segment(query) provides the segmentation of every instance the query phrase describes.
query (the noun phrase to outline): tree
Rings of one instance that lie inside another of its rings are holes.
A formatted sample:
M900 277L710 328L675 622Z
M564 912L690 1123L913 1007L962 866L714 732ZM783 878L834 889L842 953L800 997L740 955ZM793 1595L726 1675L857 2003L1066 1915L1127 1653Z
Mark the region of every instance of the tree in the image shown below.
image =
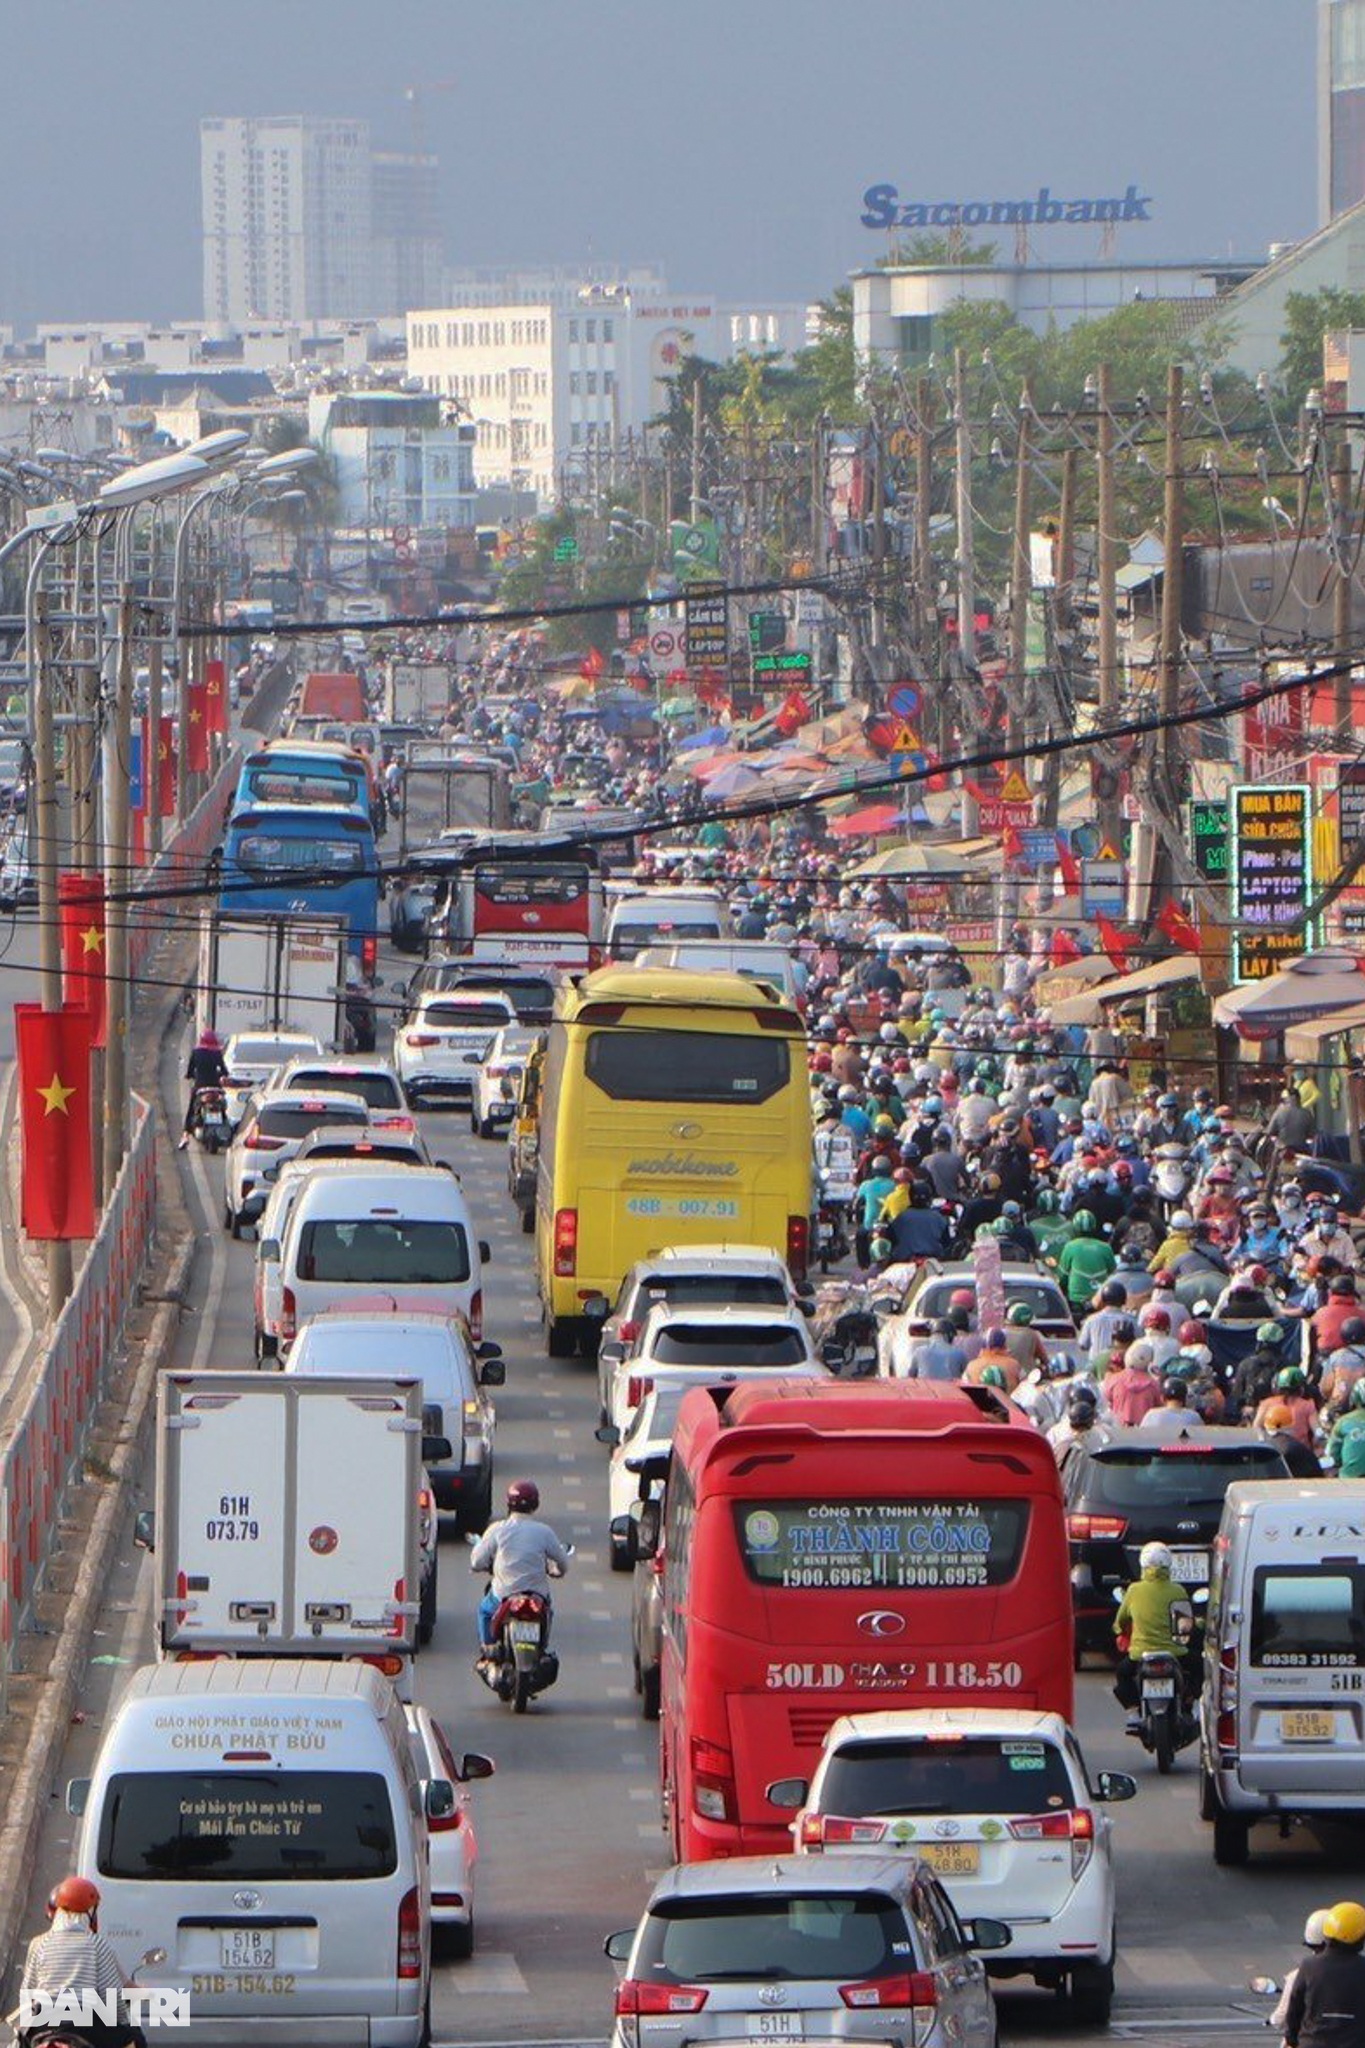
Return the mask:
M850 285L842 285L827 299L820 302L817 339L795 357L795 372L807 384L811 417L825 416L832 425L848 425L862 417L865 409L859 390L859 374L853 334L853 297Z
M1336 329L1365 328L1365 293L1324 286L1315 293L1289 293L1285 305L1285 326L1282 333L1279 372L1289 398L1297 411L1310 388L1320 387L1323 380L1323 340L1326 333Z
M931 233L920 232L911 237L908 242L896 245L892 254L883 260L883 267L904 265L929 267L962 266L988 267L996 261L999 246L994 243L973 243Z

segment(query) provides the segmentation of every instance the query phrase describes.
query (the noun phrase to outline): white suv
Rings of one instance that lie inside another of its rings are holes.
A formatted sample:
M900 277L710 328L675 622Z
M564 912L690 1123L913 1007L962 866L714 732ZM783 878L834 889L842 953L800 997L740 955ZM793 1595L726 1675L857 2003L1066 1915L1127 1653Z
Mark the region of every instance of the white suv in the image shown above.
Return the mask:
M722 1386L759 1375L827 1379L832 1375L816 1354L804 1316L796 1308L750 1308L731 1305L686 1310L660 1303L647 1314L635 1349L616 1365L610 1400L610 1423L624 1435L636 1406L659 1378L661 1383Z
M1012 1928L1010 1948L987 1964L994 1975L1030 1975L1041 1985L1069 1991L1074 2017L1094 2026L1107 2023L1113 1990L1115 1954L1115 1900L1110 1821L1096 1804L1134 1797L1136 1782L1124 1772L1100 1772L1092 1782L1069 1724L1056 1714L1004 1709L922 1709L840 1717L829 1729L812 1781L780 1780L767 1788L772 1804L800 1808L791 1831L800 1854L904 1851L932 1864L962 1918L989 1915Z

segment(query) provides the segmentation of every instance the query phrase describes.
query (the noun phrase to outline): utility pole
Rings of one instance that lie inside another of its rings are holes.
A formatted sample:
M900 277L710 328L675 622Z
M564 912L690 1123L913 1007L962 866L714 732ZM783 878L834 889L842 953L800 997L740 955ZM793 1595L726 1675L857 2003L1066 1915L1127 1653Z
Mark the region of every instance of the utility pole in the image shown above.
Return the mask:
M700 518L702 441L702 381L698 378L693 381L691 406L692 412L692 431L689 516L691 524L695 526Z
M1077 448L1073 445L1064 450L1057 532L1055 542L1050 669L1047 685L1049 715L1045 724L1048 739L1059 737L1052 712L1059 712L1060 700L1057 672L1061 665L1060 643L1070 631L1073 612L1075 499L1077 480ZM1061 757L1051 751L1044 760L1042 778L1042 824L1057 828L1060 803Z
M933 660L937 623L937 596L932 551L932 435L929 418L929 380L922 378L917 381L915 405L916 441L915 575L918 595L918 636L922 660L927 673ZM939 746L942 751L943 735L940 729Z
M1112 407L1111 371L1108 363L1099 365L1097 380L1097 548L1098 678L1097 715L1101 729L1112 727L1117 717L1118 695L1117 626L1117 537L1114 465L1115 422ZM1102 845L1118 850L1122 821L1118 795L1098 797L1098 823ZM1102 768L1111 764L1102 759Z
M1010 688L1008 696L1008 743L1012 749L1027 743L1030 719L1029 684L1027 673L1027 649L1031 568L1030 545L1031 487L1030 457L1032 408L1028 385L1021 391L1016 458L1014 521L1010 591Z
M1352 608L1353 580L1348 568L1352 559L1352 460L1349 436L1343 432L1337 446L1333 468L1333 500L1337 572L1334 590L1334 660L1342 665L1334 681L1334 722L1338 744L1349 738L1353 726L1352 655Z
M958 649L963 672L961 686L964 693L975 686L970 672L975 666L975 614L971 476L971 439L966 407L964 350L957 348L954 357L954 418L956 453L955 500L957 535L957 599ZM965 840L976 836L978 824L977 803L963 783L962 794L962 835Z
M127 1031L130 1003L128 981L128 925L130 781L133 681L133 602L129 584L120 592L115 696L112 725L105 749L105 989L106 1036L102 1160L104 1197L109 1201L126 1151L128 1106Z
M827 416L823 414L816 420L811 447L810 501L810 541L809 550L813 576L822 576L827 565L826 552L826 467L828 424Z
M872 598L870 610L873 682L879 692L883 679L880 656L884 641L884 613L883 608L886 547L884 438L882 414L874 407L871 418L872 492ZM879 700L874 695L874 709Z
M1183 557L1185 512L1183 462L1183 367L1173 362L1168 369L1165 433L1164 574L1161 620L1159 709L1163 720L1173 717L1178 708L1182 652ZM1168 725L1160 732L1158 754L1163 769L1164 805L1174 822L1180 797L1181 740L1179 732Z
M63 1002L59 916L57 900L58 819L52 691L54 687L46 596L37 589L34 600L34 644L33 651L34 830L38 891L40 1001L45 1012L60 1012ZM46 1240L47 1305L49 1321L54 1323L72 1290L72 1258L69 1240ZM40 556L32 573L39 573Z

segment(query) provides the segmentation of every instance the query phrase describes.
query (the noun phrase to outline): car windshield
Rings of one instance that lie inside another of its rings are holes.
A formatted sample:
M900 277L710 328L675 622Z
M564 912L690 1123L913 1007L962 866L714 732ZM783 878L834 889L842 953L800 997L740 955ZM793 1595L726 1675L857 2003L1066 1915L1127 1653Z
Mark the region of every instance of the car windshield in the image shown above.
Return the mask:
M635 1974L646 1981L669 1983L706 1983L726 1980L772 1982L862 1978L904 1971L911 1962L906 1918L889 1897L875 1893L769 1897L746 1893L669 1901L648 1914Z
M401 1088L395 1077L379 1070L347 1069L304 1069L289 1077L287 1085L290 1092L306 1092L331 1087L359 1097L372 1109L403 1108L404 1100Z
M315 1883L385 1877L397 1868L396 1837L388 1789L381 1775L362 1771L198 1772L184 1763L172 1772L140 1771L111 1777L102 1809L96 1860L99 1875L139 1882L259 1882L292 1878Z
M821 1786L819 1805L823 1812L852 1817L871 1815L1033 1813L1069 1808L1076 1802L1066 1761L1055 1744L1046 1740L990 1738L854 1742L842 1744L830 1757Z
M1314 1565L1283 1565L1259 1567L1254 1574L1250 1648L1251 1664L1267 1667L1352 1667L1365 1662L1365 1565L1351 1558Z
M662 1302L684 1307L732 1304L785 1307L788 1297L784 1282L779 1275L735 1275L722 1272L668 1275L651 1274L640 1281L635 1314L643 1314L656 1303Z
M663 1365L713 1366L720 1370L788 1367L806 1362L809 1356L800 1332L793 1329L729 1324L721 1328L669 1322L656 1332L649 1346L650 1361Z
M1159 1444L1150 1450L1135 1446L1110 1449L1094 1456L1082 1488L1087 1505L1135 1510L1184 1506L1207 1509L1221 1502L1234 1479L1282 1479L1288 1471L1280 1454L1269 1445L1206 1446L1180 1442Z
M320 1220L305 1222L300 1233L298 1271L301 1281L341 1284L430 1285L460 1284L471 1278L470 1246L464 1227L457 1223L368 1218L349 1220Z

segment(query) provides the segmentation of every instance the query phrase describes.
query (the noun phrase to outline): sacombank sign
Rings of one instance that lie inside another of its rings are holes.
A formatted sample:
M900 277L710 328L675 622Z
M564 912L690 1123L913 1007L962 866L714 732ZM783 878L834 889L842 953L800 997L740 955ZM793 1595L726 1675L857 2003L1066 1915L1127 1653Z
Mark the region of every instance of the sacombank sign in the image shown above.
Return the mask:
M862 225L872 229L903 228L966 228L986 226L1044 226L1149 222L1152 200L1131 183L1122 197L1091 199L1056 199L1047 187L1040 188L1035 198L1020 200L903 202L897 186L884 182L868 187L863 196Z

